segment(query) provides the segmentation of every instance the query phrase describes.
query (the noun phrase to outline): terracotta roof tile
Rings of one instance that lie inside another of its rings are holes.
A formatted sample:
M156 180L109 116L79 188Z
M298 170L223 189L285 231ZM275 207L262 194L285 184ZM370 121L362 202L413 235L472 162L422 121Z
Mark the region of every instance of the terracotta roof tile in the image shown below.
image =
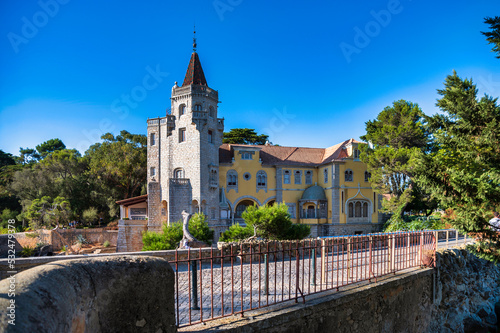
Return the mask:
M191 57L182 87L187 86L192 84L201 85L207 85L203 70L197 53L193 51Z
M219 163L231 163L234 156L234 152L233 148L242 147L252 147L260 149L260 157L263 165L294 165L315 166L332 162L336 160L341 160L347 156L347 152L345 146L351 143L362 143L353 139L350 139L336 145L326 148L287 147L261 145L257 146L247 145L242 145L224 144L219 147Z

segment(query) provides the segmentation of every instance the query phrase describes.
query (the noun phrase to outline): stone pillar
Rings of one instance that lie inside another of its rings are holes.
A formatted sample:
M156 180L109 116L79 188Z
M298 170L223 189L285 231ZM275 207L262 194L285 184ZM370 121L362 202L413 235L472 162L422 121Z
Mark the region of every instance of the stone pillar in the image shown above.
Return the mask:
M124 220L120 219L118 225L117 250L117 252L130 252L141 251L143 246L142 239L142 235L144 231L148 230L147 224L148 220Z
M276 202L279 203L283 202L283 198L282 179L282 168L280 167L276 167Z
M341 199L340 188L340 170L339 172L340 166L337 164L332 164L332 193L331 191L332 197L332 210L331 223L335 224L340 222L340 203Z
M148 217L147 230L151 231L160 232L161 230L161 210L162 206L161 201L161 190L160 186L158 182L152 182L154 181L148 183Z

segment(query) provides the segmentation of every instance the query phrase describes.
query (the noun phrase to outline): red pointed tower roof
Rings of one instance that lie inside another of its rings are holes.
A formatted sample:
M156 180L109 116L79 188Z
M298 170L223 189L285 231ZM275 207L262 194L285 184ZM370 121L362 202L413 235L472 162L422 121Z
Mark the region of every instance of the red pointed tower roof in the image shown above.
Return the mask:
M187 71L183 82L182 87L187 86L192 84L199 85L203 85L207 86L207 84L201 64L197 53L193 51L191 57Z

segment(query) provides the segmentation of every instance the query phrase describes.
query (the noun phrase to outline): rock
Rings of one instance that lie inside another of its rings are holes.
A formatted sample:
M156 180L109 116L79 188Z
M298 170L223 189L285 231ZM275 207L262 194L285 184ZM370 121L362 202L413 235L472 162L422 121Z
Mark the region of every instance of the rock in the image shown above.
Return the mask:
M488 316L488 312L483 308L481 308L476 314L482 319L483 319Z
M488 333L489 331L488 327L484 324L482 322L477 316L472 315L464 319L464 333Z
M141 320L136 322L136 326L139 327L144 327L146 324L146 320L144 318Z
M97 254L101 253L102 250L101 249L97 249L92 253Z
M485 323L489 324L490 325L496 325L498 322L497 315L496 317L495 313L490 313L489 315L484 318Z

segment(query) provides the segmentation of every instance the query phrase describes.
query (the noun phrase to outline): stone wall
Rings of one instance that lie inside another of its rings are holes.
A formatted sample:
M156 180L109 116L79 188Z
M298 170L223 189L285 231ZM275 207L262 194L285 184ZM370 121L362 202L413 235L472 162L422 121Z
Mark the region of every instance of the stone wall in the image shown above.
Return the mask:
M6 291L14 287L16 297L0 297L0 331L7 332L176 332L174 304L174 275L169 263L159 258L126 256L128 257L108 257L66 261L42 266L20 273L11 278L0 281L0 290ZM7 319L15 319L15 325L9 324ZM15 301L13 310L11 300Z
M25 247L35 248L37 244L42 243L50 245L53 252L61 249L65 246L70 246L76 243L78 235L82 235L86 240L92 243L103 243L108 240L111 246L117 246L117 241L118 231L114 230L107 230L103 228L96 228L94 229L66 229L44 230L38 230L35 232L31 232L15 233L16 257L19 257L19 252ZM8 234L0 235L0 258L6 258L8 250Z
M436 292L432 315L432 324L429 332L494 332L500 316L500 271L500 266L478 258L472 255L463 249L439 250L436 256L436 263L438 268L436 272ZM495 314L495 303L497 307Z
M117 252L126 252L141 251L143 246L142 237L143 232L147 230L148 220L124 220L120 219L118 225L118 233L116 247L117 245Z
M206 248L202 249L198 249L189 251L187 250L178 250L176 254L176 250L152 251L131 252L117 253L96 254L80 255L67 255L49 256L22 258L16 257L15 262L15 271L20 272L45 264L77 259L84 259L105 257L109 258L118 257L126 255L159 257L168 261L174 261L177 255L178 260L183 260L187 259L189 253L190 258L197 258L201 255L203 258L207 258L213 254L213 256L220 256L220 251L212 248ZM9 270L8 259L0 259L0 280L5 279Z

